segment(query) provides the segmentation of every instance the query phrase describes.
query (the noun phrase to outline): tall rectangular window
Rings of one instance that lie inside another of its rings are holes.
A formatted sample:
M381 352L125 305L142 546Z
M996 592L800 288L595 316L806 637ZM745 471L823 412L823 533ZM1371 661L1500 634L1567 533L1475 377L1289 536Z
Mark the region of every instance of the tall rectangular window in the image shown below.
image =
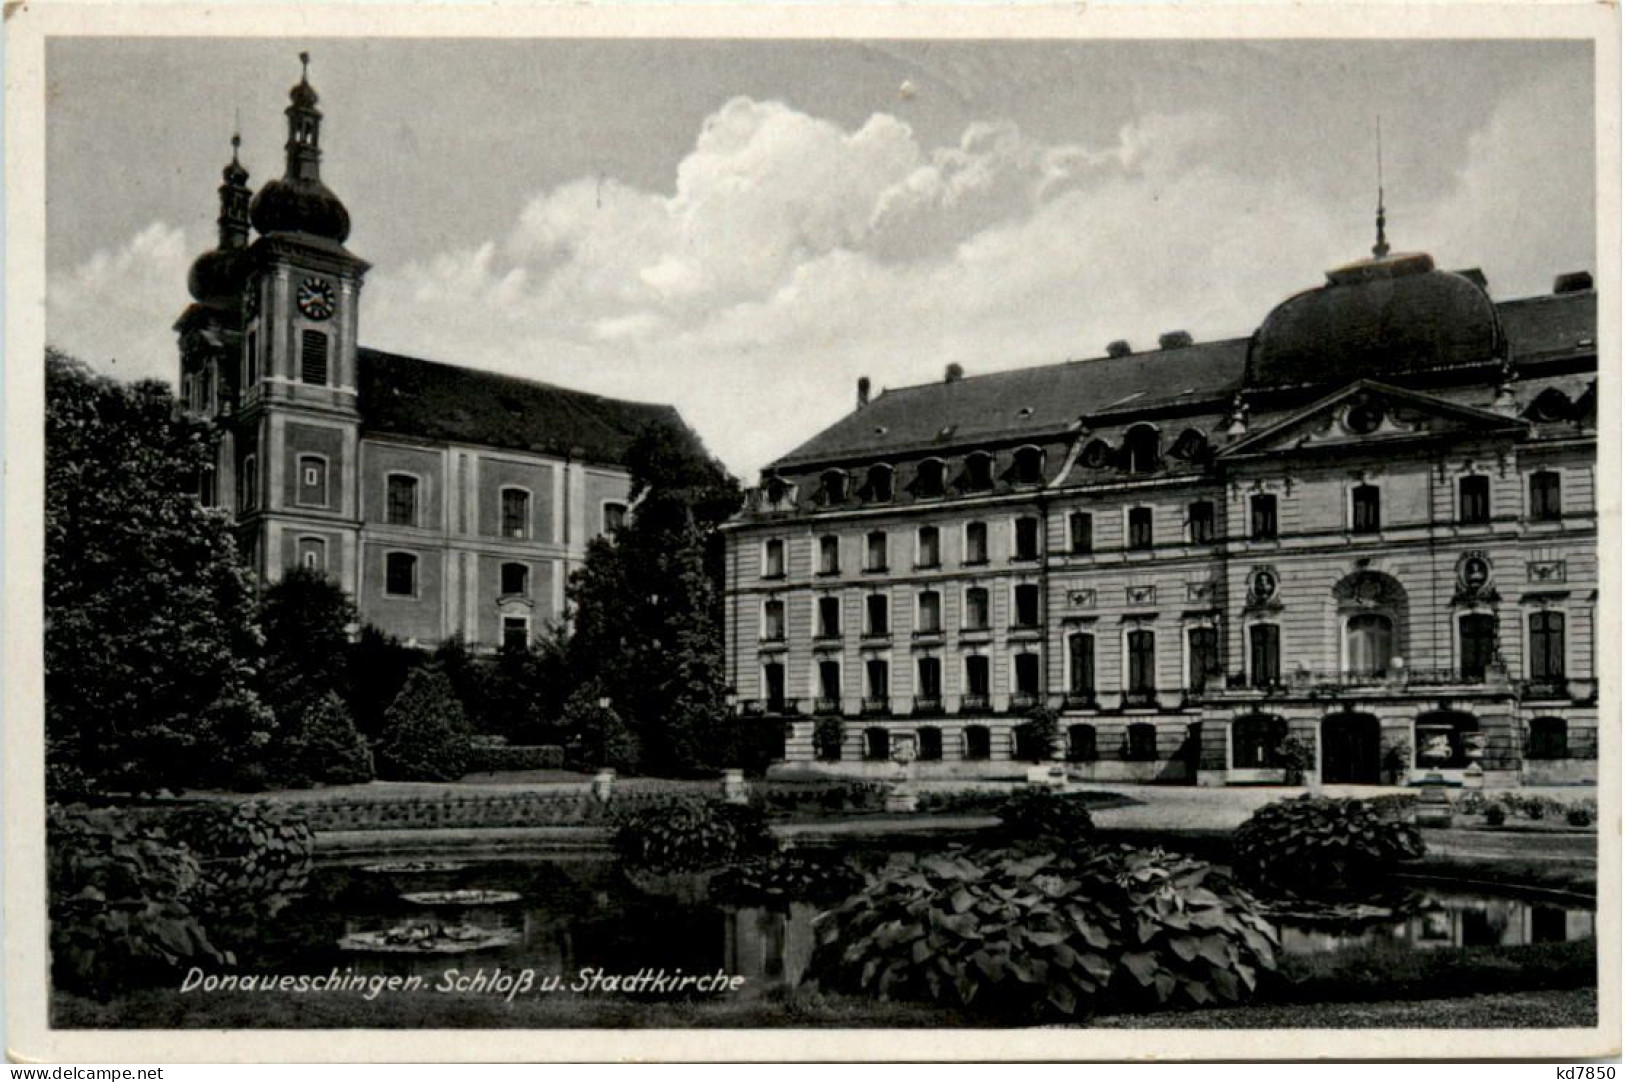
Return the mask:
M529 536L530 520L530 495L526 490L508 487L501 490L500 496L501 518L501 535L506 538L521 539Z
M1128 512L1128 545L1130 549L1143 550L1153 548L1152 511L1150 507L1134 507Z
M921 698L931 700L939 700L941 693L941 660L935 657L926 656L919 658L917 663L918 675L918 693Z
M888 555L887 534L882 531L875 531L867 534L866 545L866 555L865 570L872 571L886 571L888 564Z
M326 385L328 381L328 336L320 331L305 329L301 335L301 382L311 385Z
M608 502L602 505L602 532L608 534L616 532L624 527L627 514L627 505L617 502Z
M1040 593L1038 585L1029 583L1016 585L1014 593L1015 607L1014 626L1020 628L1034 628L1039 625Z
M1565 647L1565 618L1563 613L1552 611L1538 611L1529 616L1530 640L1530 656L1529 675L1532 680L1547 680L1564 678L1566 670Z
M299 456L298 463L298 482L296 502L302 506L315 507L326 507L328 503L327 461L321 456Z
M765 690L768 709L775 713L782 712L785 707L785 670L781 662L768 662L763 668Z
M785 603L779 599L772 599L765 602L763 612L764 616L763 637L764 641L777 642L783 641L785 637Z
M1251 679L1252 686L1261 688L1274 686L1280 682L1280 653L1279 626L1272 624L1254 624L1249 629L1249 640Z
M1094 635L1079 632L1068 636L1068 690L1070 694L1082 697L1093 696L1095 689L1095 678Z
M388 525L413 526L417 525L417 504L418 482L416 478L400 474L392 474L387 478L386 519Z
M968 695L984 698L990 693L989 659L983 655L970 655L965 658L966 690Z
M1458 520L1463 524L1482 524L1490 522L1490 478L1484 475L1471 475L1460 478L1458 485Z
M818 668L819 696L827 708L838 707L841 696L841 668L839 662L831 660L819 661Z
M887 594L871 594L865 599L867 619L866 634L873 636L883 636L889 634L889 607Z
M871 658L865 663L866 679L866 697L871 700L888 700L890 693L889 678L889 664L884 658Z
M1459 624L1462 676L1468 679L1480 679L1484 677L1494 657L1496 634L1496 617L1486 613L1471 613L1461 617Z
M1129 632L1127 637L1129 678L1128 691L1136 693L1148 693L1155 690L1155 632L1141 629Z
M244 388L254 387L259 381L258 356L258 339L256 331L250 331L246 337L245 350L244 381Z
M504 616L502 622L502 644L505 649L527 649L530 644L530 623L528 617L522 616Z
M781 539L770 539L764 545L764 556L763 577L775 579L786 577L785 542Z
M1530 502L1530 517L1542 521L1558 521L1562 516L1560 475L1556 471L1544 470L1531 474L1529 480Z
M1040 690L1040 656L1035 653L1021 653L1014 656L1014 668L1015 678L1014 691L1023 695L1037 695Z
M984 564L988 562L988 540L986 523L972 522L965 525L965 550L964 563L971 565Z
M840 568L839 549L839 537L832 535L820 537L819 546L820 557L819 568L820 573L828 575L838 573Z
M940 537L938 528L934 526L923 526L918 529L918 566L922 568L934 568L940 565Z
M257 456L249 455L243 459L239 487L239 507L246 510L257 508L259 503Z
M1369 484L1356 486L1351 493L1352 509L1352 530L1357 533L1370 533L1379 531L1381 527L1380 498L1380 489Z
M966 591L966 610L963 629L970 631L978 631L987 630L990 625L990 616L989 593L984 587L972 587Z
M401 552L390 552L385 557L385 594L392 596L412 597L417 593L417 559L415 555Z
M522 563L509 562L501 565L500 572L500 593L504 596L528 596L529 567Z
M937 591L927 591L920 594L918 600L918 630L923 633L932 634L942 631L941 596Z
M839 596L823 596L818 599L818 621L817 634L819 638L838 638L841 634L841 605Z
M1253 540L1272 540L1278 538L1277 498L1271 494L1254 494L1250 500L1250 535Z
M304 537L299 539L298 545L300 566L308 570L322 572L326 570L327 564L325 540L318 538Z
M1216 533L1214 504L1209 501L1196 501L1189 506L1189 526L1191 543L1205 544L1214 542Z
M1039 554L1039 521L1036 517L1024 516L1015 519L1015 558L1022 560L1038 559Z
M1216 629L1211 627L1193 627L1187 633L1189 658L1188 687L1193 690L1202 691L1219 673L1218 644L1218 634Z
M1093 548L1092 527L1092 515L1082 511L1071 513L1068 521L1069 527L1070 551L1074 554L1089 554Z

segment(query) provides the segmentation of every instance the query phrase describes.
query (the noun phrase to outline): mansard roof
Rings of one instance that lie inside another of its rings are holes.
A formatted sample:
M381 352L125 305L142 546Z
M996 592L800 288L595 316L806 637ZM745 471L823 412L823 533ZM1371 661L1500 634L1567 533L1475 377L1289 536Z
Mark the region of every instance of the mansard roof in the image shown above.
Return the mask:
M1189 426L1210 431L1222 413L1220 404L1239 391L1255 389L1246 381L1250 339L1242 338L1046 365L888 390L767 467L788 474L827 464L849 464L1034 441L1075 431L1082 419L1098 432L1127 422L1132 415L1156 412L1190 414ZM1596 353L1596 294L1586 290L1495 302L1493 315L1505 340L1505 352L1513 363ZM1332 390L1351 381L1342 374L1309 364L1310 382ZM1487 364L1497 359L1488 353L1480 359Z
M1239 386L1246 355L1245 338L1121 356L1067 362L888 390L776 462L773 467L789 470L808 464L961 447L967 444L1017 442L1068 431L1081 417L1107 414L1122 408L1142 409L1227 395Z
M657 421L684 424L675 407L614 399L539 382L361 347L359 351L359 404L364 431L441 442L453 442L562 456L619 466L638 431Z

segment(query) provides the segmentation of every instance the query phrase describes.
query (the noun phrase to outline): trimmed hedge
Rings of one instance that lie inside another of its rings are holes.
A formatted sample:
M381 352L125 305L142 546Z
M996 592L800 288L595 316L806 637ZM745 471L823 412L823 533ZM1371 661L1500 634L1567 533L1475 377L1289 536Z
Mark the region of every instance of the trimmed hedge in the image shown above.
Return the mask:
M543 770L563 770L566 750L560 745L507 745L474 743L470 749L467 762L468 773L489 773Z

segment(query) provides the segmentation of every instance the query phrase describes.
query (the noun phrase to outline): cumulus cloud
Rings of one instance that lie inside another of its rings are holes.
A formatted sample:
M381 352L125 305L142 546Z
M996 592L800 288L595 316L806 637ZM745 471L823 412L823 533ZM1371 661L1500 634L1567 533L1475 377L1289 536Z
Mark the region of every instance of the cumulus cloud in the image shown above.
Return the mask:
M969 124L955 145L928 148L900 118L878 113L850 130L777 102L736 98L707 118L664 193L604 179L580 179L535 194L506 235L372 272L363 298L363 339L370 344L616 395L673 402L732 469L748 476L851 408L855 378L865 373L890 386L938 378L949 362L976 373L1099 353L1115 337L1149 346L1161 330L1188 329L1200 339L1248 333L1279 298L1316 283L1323 268L1361 254L1345 208L1326 208L1286 170L1245 172L1213 151L1231 135L1227 118L1202 112L1141 117L1101 145L1044 143L1004 120ZM92 357L147 358L166 371L188 248L178 230L156 225L51 283L52 339ZM1425 212L1434 251L1489 251L1474 258L1488 269L1528 249L1551 255L1549 216L1517 211L1546 154L1563 152L1589 171L1588 148L1550 146L1539 87L1509 102L1476 138L1452 196ZM1562 245L1589 250L1589 219Z

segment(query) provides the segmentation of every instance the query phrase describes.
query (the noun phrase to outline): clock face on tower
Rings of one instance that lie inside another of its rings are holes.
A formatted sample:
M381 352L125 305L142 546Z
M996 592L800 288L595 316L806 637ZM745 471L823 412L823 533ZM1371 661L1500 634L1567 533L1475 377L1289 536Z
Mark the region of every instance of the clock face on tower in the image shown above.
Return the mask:
M312 320L326 320L333 314L336 304L334 290L330 284L318 278L306 278L300 285L297 292L297 304L301 313Z

